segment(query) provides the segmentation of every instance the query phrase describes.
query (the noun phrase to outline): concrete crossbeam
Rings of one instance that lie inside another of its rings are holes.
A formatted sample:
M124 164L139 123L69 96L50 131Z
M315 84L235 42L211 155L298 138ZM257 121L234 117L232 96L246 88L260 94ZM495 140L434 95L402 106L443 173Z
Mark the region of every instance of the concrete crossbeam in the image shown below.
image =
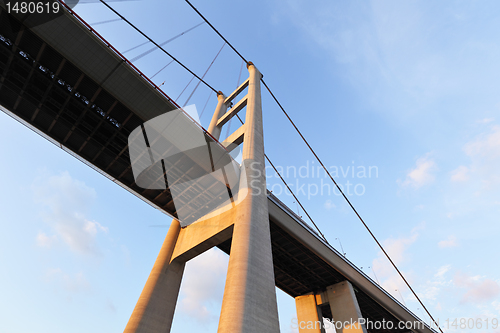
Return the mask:
M244 96L239 102L228 111L220 117L220 118L217 122L217 127L221 128L224 125L233 117L247 105L248 100L248 96Z
M247 79L232 93L225 99L224 103L228 104L248 86L249 82L249 79Z
M223 142L221 144L230 150L230 151L235 148L243 142L244 138L245 128L245 124L243 124L235 131Z

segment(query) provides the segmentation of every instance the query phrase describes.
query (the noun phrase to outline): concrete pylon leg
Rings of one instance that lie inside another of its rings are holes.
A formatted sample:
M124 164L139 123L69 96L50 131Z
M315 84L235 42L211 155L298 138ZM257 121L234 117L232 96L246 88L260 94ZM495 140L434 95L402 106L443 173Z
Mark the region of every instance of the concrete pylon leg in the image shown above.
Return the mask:
M180 225L177 220L173 220L156 261L149 276L145 286L123 333L147 333L170 332L171 327L185 264L185 263L174 262L170 264L171 257L180 231Z
M215 139L219 140L220 136L221 128L217 126L217 122L222 115L227 111L227 106L224 102L225 98L226 98L223 93L219 91L217 94L218 102L217 106L207 130Z
M367 333L365 325L359 322L362 316L352 285L349 281L344 281L328 287L327 288L327 294L334 323L336 323L337 333ZM343 328L339 330L338 327L341 325L338 322L342 323Z
M245 123L245 136L242 157L248 184L240 184L239 196L244 196L244 191L249 190L248 194L234 207L237 211L234 226L228 269L219 325L218 333L279 333L279 327L272 256L267 198L264 167L264 152L260 85L261 73L252 65L248 65L250 76L248 90L248 98Z
M325 333L323 325L323 318L318 308L316 297L313 293L312 294L299 296L295 298L299 333Z

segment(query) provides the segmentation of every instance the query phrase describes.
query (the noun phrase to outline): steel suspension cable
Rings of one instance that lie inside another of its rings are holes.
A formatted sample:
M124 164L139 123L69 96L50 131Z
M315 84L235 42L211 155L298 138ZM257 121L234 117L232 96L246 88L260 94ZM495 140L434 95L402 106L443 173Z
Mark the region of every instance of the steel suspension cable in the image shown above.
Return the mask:
M103 21L92 23L89 24L92 26L103 24L119 21L121 21L121 19L113 19L109 20Z
M248 64L248 62L226 38L206 19L198 10L195 6L193 6L189 0L185 0L192 9L212 28L233 50L244 62ZM315 223L311 217L297 198L281 175L274 166L266 154L265 156L266 158L280 178L287 188L304 211L313 224L321 235L325 242L329 244L326 238ZM243 125L243 122L238 114L237 117ZM241 69L240 72L241 75Z
M274 165L266 154L265 157L271 165L280 178L292 195L308 217L320 234L327 244L329 244L325 236L324 235L300 202L298 198L297 198L281 175L274 166ZM230 46L233 50L243 61L243 62L248 64L248 62L226 38L206 19L197 9L197 8L192 5L189 0L185 0L188 4L215 32L223 39L226 44ZM242 124L244 124L238 114L237 117ZM240 70L240 75L241 77L241 72L242 66ZM239 77L238 82L239 84L240 79Z
M202 22L198 24L175 36L162 43L158 44L161 46L162 46L174 40L188 32L205 23L206 22ZM145 41L147 42L142 43L123 52L121 53L124 54L135 49L147 44L151 42L149 41ZM154 47L151 51L150 49L149 52L151 52L156 49Z
M175 61L173 60L172 60L163 67L153 75L149 78L152 79L167 67L173 62Z
M320 164L326 173L342 195L353 211L379 247L394 268L424 309L432 320L436 325L442 333L443 332L439 325L430 313L402 273L398 268L394 262L381 244L368 226L357 211L351 202L344 193L340 187L334 179L319 157L293 121L263 79L260 79L274 100L290 122L316 159Z
M201 120L201 118L207 106L211 96L212 96L212 92L210 92L210 93L203 108L201 113L200 114L199 119L200 117L200 122Z
M159 44L158 45L162 47L167 44L176 39L182 36L186 33L190 31L203 24L205 23L203 21L195 26L171 38L166 41ZM131 59L130 61L133 62L157 50L159 48L153 47L137 56ZM142 44L137 46L133 48L128 50L129 51L141 46L145 44L145 43ZM146 42L146 44L148 43L150 42Z
M222 39L231 47L236 54L238 54L248 65L248 62L236 49L220 32L201 14L194 5L193 6L189 0L185 0L188 5L208 24L219 36Z
M288 190L292 195L296 201L300 206L314 226L321 236L325 242L329 245L331 245L330 244L324 235L314 221L302 204L295 194L293 192L287 183L274 165L271 161L267 154L264 154L264 155L266 159L272 167L281 180ZM238 114L235 114L242 125L244 124L242 120Z
M127 23L138 32L152 43L166 54L186 70L199 80L216 93L217 93L217 90L203 80L186 66L158 44L133 24L122 15L109 5L103 0L98 0L102 3L109 9L112 11L123 20Z
M237 83L236 88L238 88L240 86L241 76L243 68L243 66L245 63L246 62L242 61L239 74ZM227 125L226 137L229 137L230 130L232 119L231 117ZM241 122L241 119L240 120Z
M266 154L265 155L266 159L272 167L281 180L285 185L296 201L300 206L309 219L312 223L323 239L326 243L330 245L330 244L324 235L316 224L302 204L296 196L291 190L289 186L278 171L277 169Z
M361 217L350 201L333 178L317 155L288 114L262 78L260 79L274 100L286 116L302 139L306 144L317 160L323 168L349 205L379 247L395 269L399 275L424 309L437 327L443 333L443 331L437 322L430 313L409 283L390 257L376 237ZM191 4L189 0L185 0L192 9L197 12L200 17L229 45L240 58L248 64L248 62L236 49L232 44L228 42L216 28Z
M443 333L442 329L430 313L404 276L398 268L375 236L354 207L350 201L333 178L315 152L282 106L281 104L272 92L263 79L260 79L272 97L286 116L308 147L334 184L347 202L358 218L362 223L387 258L413 294L422 306L426 312L442 333ZM200 81L215 92L217 91L183 64L150 38L134 25L115 10L104 1L100 0L102 3L137 31L165 53ZM243 61L248 62L236 49L233 45L226 40L223 36L189 1L185 0L212 29L224 40Z
M193 76L182 91L181 92L177 98L176 97L176 101L177 103L179 99L191 83L194 80L195 76Z
M231 45L199 11L186 0L191 7L203 18L205 22L211 26L225 42L204 74L202 78L200 78L193 72L174 57L149 37L105 2L100 0L103 4L111 10L123 20L160 49L170 57L172 58L172 61L170 62L152 76L154 77L174 61L175 61L184 68L196 77L199 81L194 90L186 102L186 104L194 93L200 82L202 82L213 91L218 92L203 80L204 76L205 76L225 45L228 44L242 59L245 64L249 62ZM269 158L265 153L265 159L269 162L284 184L308 217L327 244L329 244L326 238L319 228L308 213L300 201L295 195ZM243 62L239 72L238 84L240 82L243 65ZM206 107L211 96L210 94L201 113L200 118ZM187 32L187 31L161 44L163 45ZM186 87L181 93L178 98L179 98L187 87L191 83L192 79L191 79ZM129 51L148 43L144 43L129 50ZM237 117L243 125L243 122L238 114ZM193 29L202 24L200 24L188 30L188 31Z
M205 76L206 76L212 66L220 54L226 43L224 43L212 61L205 72L202 77L203 80ZM186 106L189 101L197 89L201 81L199 81L192 92L189 96L185 103L184 103L183 107Z

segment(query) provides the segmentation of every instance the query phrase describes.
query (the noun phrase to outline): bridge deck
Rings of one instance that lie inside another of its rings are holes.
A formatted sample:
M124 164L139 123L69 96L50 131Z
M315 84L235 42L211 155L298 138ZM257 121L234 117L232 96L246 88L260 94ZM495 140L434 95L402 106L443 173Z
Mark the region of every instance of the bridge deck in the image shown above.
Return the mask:
M138 126L153 117L178 108L170 99L101 37L75 15L67 11L60 17L42 25L30 26L30 17L13 17L0 6L0 102L4 111L105 175L131 192L172 216L177 215L169 190L144 190L135 184L128 153L127 136ZM363 316L371 320L401 321L417 321L417 317L408 310L330 246L321 240L311 228L275 197L269 193L269 208L276 286L294 297L308 292L324 290L328 286L347 279L354 285ZM222 250L229 254L230 240L218 245ZM323 313L327 318L330 310L325 308ZM433 332L427 328L419 332ZM372 330L369 332L387 332L382 330Z

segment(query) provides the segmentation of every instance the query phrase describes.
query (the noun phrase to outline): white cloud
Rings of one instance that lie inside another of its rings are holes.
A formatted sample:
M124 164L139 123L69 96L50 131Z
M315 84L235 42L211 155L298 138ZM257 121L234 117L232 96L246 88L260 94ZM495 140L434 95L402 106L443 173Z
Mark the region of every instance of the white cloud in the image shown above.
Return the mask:
M500 313L500 301L493 301L491 305L495 308L496 311Z
M478 120L477 123L482 124L487 124L492 122L496 119L492 118L483 118L485 119Z
M446 266L441 266L438 270L438 271L435 275L435 277L439 277L440 278L444 276L449 270L450 272L451 266L452 265L444 265Z
M188 262L183 279L183 284L181 288L180 304L180 309L183 313L191 318L195 318L202 323L207 323L218 318L222 300L228 263L228 256L220 250L213 248Z
M438 243L439 248L446 248L457 247L458 245L458 243L456 238L454 235L450 235L447 239L440 241Z
M410 186L415 188L419 188L423 186L431 183L436 179L434 174L437 169L436 164L429 154L426 155L418 159L417 159L415 168L411 169L407 174L406 179L402 183L403 186Z
M99 232L107 232L107 228L103 226L98 222L89 220L87 216L96 197L94 189L88 187L82 182L72 178L67 171L60 174L61 175L40 177L37 179L32 187L35 197L35 201L43 206L44 209L41 214L44 220L52 229L54 235L48 236L40 233L37 237L37 243L41 246L48 246L53 243L56 238L61 240L72 250L79 253L94 254L100 253L95 239Z
M404 118L413 115L420 118L425 113L433 116L433 108L417 106L428 105L448 95L471 96L471 92L492 91L489 85L497 83L498 65L494 62L500 52L498 44L484 41L491 35L464 29L463 13L455 14L450 12L462 10L458 8L451 9L447 6L431 6L427 3L403 1L397 2L380 0L360 2L342 1L338 2L326 1L307 2L295 0L289 0L279 6L282 15L287 15L305 37L326 51L333 63L342 64L340 72L337 68L336 76L342 75L345 70L345 77L355 86L359 87L368 99L378 106L384 105L379 112L391 112L391 116ZM436 43L436 39L446 40L446 43ZM488 26L486 20L477 25ZM472 6L476 11L479 6Z
M459 166L459 167L451 172L451 181L456 182L463 182L468 180L469 178L469 168L465 166Z
M476 140L465 145L464 149L467 154L472 157L475 156L479 156L488 159L495 159L500 157L500 126L493 126L489 133L484 133L477 138Z
M460 303L462 304L469 303L480 304L494 300L498 296L500 295L500 285L496 281L486 278L479 276L470 276L465 273L457 272L454 278L454 283L457 287L462 288L467 290L462 296Z
M480 303L491 300L497 297L500 293L500 287L497 282L490 279L486 279L476 285L465 293L462 298L462 303L467 303L471 302L476 303Z
M401 296L394 290L408 290L404 282L396 271L392 265L380 250L377 257L373 260L372 265L374 271L380 281L381 286L387 291L397 298ZM408 256L405 251L418 239L418 230L424 227L423 224L413 229L410 237L391 238L383 241L383 247L400 270L400 266L408 261ZM403 272L403 273L407 279L411 280L411 275L407 272Z
M471 158L472 162L470 169L478 178L484 189L489 189L496 188L496 185L500 183L500 170L498 167L500 164L500 126L493 126L489 131L481 134L473 141L467 143L464 147L465 153Z
M328 210L331 210L332 208L336 208L336 205L330 200L326 200L324 204L324 208Z
M47 248L51 248L53 244L57 242L57 237L56 235L48 236L44 233L43 232L39 232L36 237L36 242L38 246Z
M419 211L423 210L425 207L423 204L418 204L420 205L415 206L414 210Z
M58 268L47 270L46 277L47 282L51 282L58 287L61 288L61 287L66 291L72 294L86 292L88 292L91 288L89 283L83 272L79 272L75 274L69 274Z
M84 228L83 228L85 232L86 232L92 236L94 236L96 235L98 231L107 232L108 230L108 228L107 227L103 227L100 223L93 221L95 222L89 221L85 221Z
M446 279L446 275L451 269L451 265L445 265L440 267L434 275L433 279L426 282L426 283L422 289L421 298L425 300L432 300L432 301L436 300L438 295L443 287L451 284L451 281Z

